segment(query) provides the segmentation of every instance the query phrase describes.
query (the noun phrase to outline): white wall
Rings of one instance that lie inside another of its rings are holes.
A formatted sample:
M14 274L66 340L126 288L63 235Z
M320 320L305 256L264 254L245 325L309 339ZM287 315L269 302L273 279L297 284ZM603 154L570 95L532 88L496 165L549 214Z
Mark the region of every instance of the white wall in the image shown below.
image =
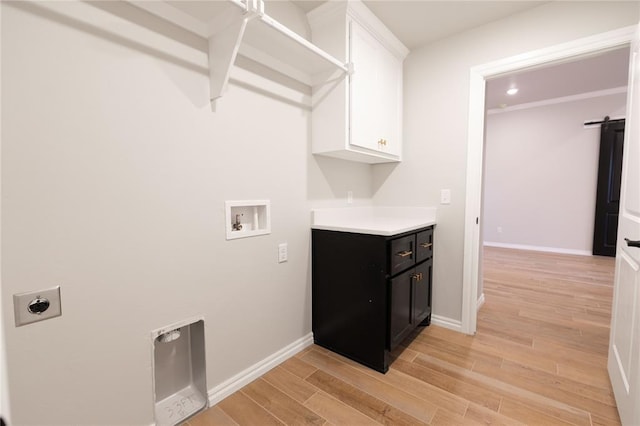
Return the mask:
M140 425L153 423L150 331L183 319L203 315L206 327L208 388L215 386L311 332L309 235L311 205L344 204L348 188L362 204L371 200L371 166L309 156L310 114L304 103L310 90L244 59L233 71L230 87L213 112L209 108L206 42L121 2L44 2L40 4L2 2L2 308L7 347L12 423L17 425L46 424ZM225 241L224 201L231 199L271 199L272 233L268 236ZM54 286L61 285L62 317L14 328L12 294ZM289 4L278 4L271 13L276 17L307 28L303 13ZM289 262L277 263L277 245L288 241Z
M617 117L624 116L626 99L625 93L519 110L507 111L488 115L486 119L484 194L484 239L487 244L513 245L587 254L592 250L599 151L600 126L584 128L584 120L601 119L606 116Z
M440 189L451 189L451 205L439 206L436 232L436 252L434 256L434 315L457 321L461 320L463 260L465 184L470 67L618 28L638 24L638 2L550 2L530 10L433 43L411 53L405 61L404 113L405 160L398 166L374 165L374 200L375 204L433 206L439 203Z
M7 423L11 421L10 410L8 377L7 379L8 369L6 359L6 348L4 326L4 319L3 304L4 306L2 287L2 262L0 261L0 417ZM0 53L0 83L2 80L2 56ZM0 35L2 30L2 7L0 7ZM0 119L0 149L2 140L1 136L2 132L2 120ZM1 235L1 210L2 200L0 195L0 237ZM0 84L0 101L2 98L2 84ZM0 102L0 117L2 116L2 102ZM0 243L0 260L1 258L1 252L2 248ZM0 175L1 173L1 160L0 162ZM0 150L0 160L1 158L1 148Z
M120 2L85 3L45 2L38 4L1 2L2 12L2 310L7 349L12 420L14 424L122 424L150 424L152 420L150 331L184 318L203 314L206 323L208 386L213 387L310 332L309 207L317 205L343 205L349 189L361 204L374 199L377 204L435 206L441 188L452 189L452 204L439 209L434 299L436 315L460 319L468 76L470 66L637 22L636 3L553 3L417 50L407 59L405 78L405 163L394 165L368 166L309 156L309 110L303 105L309 90L244 59L233 70L231 86L213 114L208 105L206 42ZM272 235L226 242L224 238L224 199L258 199L272 201ZM62 288L63 317L15 329L11 294L58 285ZM290 5L278 3L268 11L290 27L305 28L304 15ZM289 263L277 264L277 244L289 242Z

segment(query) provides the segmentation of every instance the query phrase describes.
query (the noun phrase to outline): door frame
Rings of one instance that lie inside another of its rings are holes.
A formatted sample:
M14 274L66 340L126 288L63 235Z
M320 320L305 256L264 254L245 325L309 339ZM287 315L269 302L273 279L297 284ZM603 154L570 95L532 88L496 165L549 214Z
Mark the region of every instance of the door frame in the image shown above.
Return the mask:
M540 67L555 63L572 60L578 57L592 54L629 45L638 26L633 25L537 50L472 67L470 73L466 184L464 247L461 329L464 334L475 334L477 325L478 293L479 282L482 278L480 261L482 228L484 144L485 120L485 96L486 80L492 78L526 69Z

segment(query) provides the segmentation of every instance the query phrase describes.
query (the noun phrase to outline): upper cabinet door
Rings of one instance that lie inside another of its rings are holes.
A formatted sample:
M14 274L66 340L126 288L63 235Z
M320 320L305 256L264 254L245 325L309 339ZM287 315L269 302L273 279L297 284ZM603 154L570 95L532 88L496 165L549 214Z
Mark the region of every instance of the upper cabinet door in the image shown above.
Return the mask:
M381 49L379 68L379 86L380 90L379 111L381 129L380 134L384 142L381 147L384 152L392 155L401 156L402 144L402 124L403 120L402 111L402 106L403 92L402 94L403 70L402 62L398 59L386 49Z
M350 21L350 61L354 67L354 72L350 78L350 144L383 153L400 156L401 152L400 128L402 120L401 110L402 94L402 62L392 54L367 30L355 21Z
M350 21L350 62L353 63L354 71L350 78L349 112L350 116L350 144L373 150L380 150L382 146L381 142L383 138L380 124L381 106L382 96L381 98L382 87L380 63L383 48L380 44L371 34L355 21Z

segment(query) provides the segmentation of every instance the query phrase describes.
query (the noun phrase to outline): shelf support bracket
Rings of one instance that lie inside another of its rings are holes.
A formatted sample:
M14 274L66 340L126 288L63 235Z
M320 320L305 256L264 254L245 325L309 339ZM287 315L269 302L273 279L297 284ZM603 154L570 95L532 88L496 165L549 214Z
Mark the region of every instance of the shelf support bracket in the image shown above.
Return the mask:
M345 64L347 70L346 73L348 76L352 76L354 73L355 72L354 68L354 64L353 62L349 62Z
M231 69L235 61L247 26L250 21L264 13L264 6L262 0L247 0L245 10L241 15L225 28L214 35L208 38L208 55L210 87L210 99L212 111L215 111L215 101L223 95L227 88L228 82L230 75Z

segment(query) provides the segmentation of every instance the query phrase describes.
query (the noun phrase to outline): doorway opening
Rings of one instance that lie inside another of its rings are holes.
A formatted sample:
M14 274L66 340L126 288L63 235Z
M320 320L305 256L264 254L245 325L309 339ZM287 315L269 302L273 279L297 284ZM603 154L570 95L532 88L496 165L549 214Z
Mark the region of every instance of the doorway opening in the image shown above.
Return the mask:
M468 334L475 334L477 323L477 313L479 290L482 278L481 263L482 232L483 180L485 120L485 92L487 80L493 78L526 69L538 68L567 61L573 61L580 58L629 45L636 27L629 27L585 38L472 68L470 74L469 138L468 143L465 225L462 324L462 331Z

